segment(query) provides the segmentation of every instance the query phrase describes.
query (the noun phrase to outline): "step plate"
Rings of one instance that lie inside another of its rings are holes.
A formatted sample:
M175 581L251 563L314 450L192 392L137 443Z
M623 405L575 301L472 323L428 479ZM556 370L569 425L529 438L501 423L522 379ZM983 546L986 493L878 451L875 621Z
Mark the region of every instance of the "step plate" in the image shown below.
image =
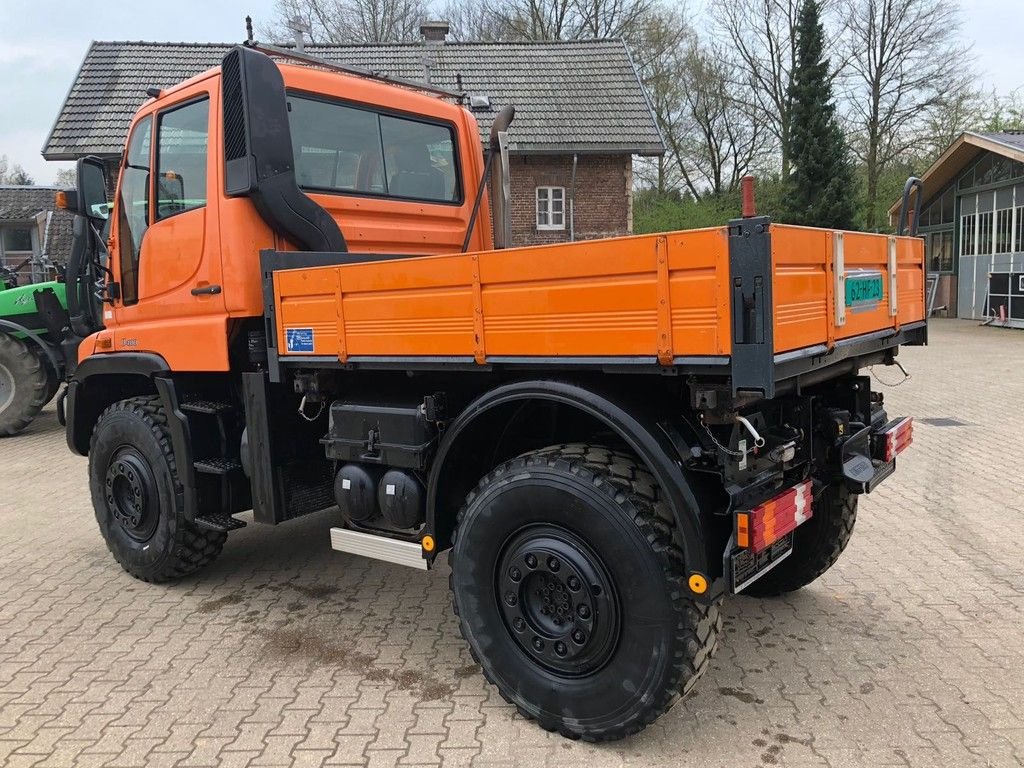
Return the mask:
M397 540L335 527L330 530L332 548L339 551L394 563L426 571L429 563L422 557L421 546L417 543Z

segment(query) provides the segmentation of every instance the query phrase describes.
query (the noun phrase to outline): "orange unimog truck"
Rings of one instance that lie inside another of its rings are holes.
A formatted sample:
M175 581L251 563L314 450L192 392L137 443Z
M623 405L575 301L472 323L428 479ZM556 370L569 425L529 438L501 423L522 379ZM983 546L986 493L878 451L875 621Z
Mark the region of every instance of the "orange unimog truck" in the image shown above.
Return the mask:
M667 710L704 673L720 636L720 602L729 594L778 595L807 586L834 564L851 536L859 498L895 471L896 455L911 442L910 418L890 419L863 369L894 363L900 345L926 343L923 248L921 239L781 226L751 214L717 228L523 248L502 248L506 226L508 108L497 117L485 161L474 116L451 94L350 71L287 52L249 45L230 50L220 67L151 96L132 120L104 244L98 233L105 202L101 163L80 160L76 254L68 277L77 322L85 331L64 415L70 449L89 458L90 489L98 525L114 558L135 578L158 583L188 575L215 559L247 510L255 523L274 525L338 506L329 541L336 550L426 569L448 550L453 600L462 633L488 679L527 717L568 737L605 741L637 732Z

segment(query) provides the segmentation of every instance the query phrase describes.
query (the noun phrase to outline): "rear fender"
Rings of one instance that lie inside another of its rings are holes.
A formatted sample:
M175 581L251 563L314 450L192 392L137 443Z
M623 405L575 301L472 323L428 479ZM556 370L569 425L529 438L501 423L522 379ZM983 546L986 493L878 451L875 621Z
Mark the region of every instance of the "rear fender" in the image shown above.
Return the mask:
M454 499L461 499L480 478L474 478L468 488L456 487L466 483L457 471L461 459L480 450L480 440L489 437L474 428L496 409L530 401L546 401L577 410L614 432L643 462L656 478L675 519L688 575L701 574L711 584L703 598L713 598L724 590L724 583L720 578L722 545L714 525L713 510L725 506L721 486L684 469L679 450L683 443L675 419L670 422L668 413L631 401L623 395L569 382L541 380L507 384L490 391L470 403L446 429L428 477L426 531L436 539L436 552L450 547L458 509Z

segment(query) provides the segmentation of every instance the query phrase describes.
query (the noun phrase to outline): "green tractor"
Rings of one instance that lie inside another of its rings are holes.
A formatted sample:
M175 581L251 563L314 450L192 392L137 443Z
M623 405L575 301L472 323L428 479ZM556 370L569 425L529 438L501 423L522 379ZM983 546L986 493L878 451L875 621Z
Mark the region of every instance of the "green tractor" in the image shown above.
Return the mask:
M11 436L26 428L44 406L52 400L64 379L66 366L60 351L60 340L63 333L46 315L54 310L66 320L66 288L62 282L54 281L19 286L15 269L0 266L0 437Z
M107 301L104 235L97 227L104 223L107 211L77 211L78 199L74 192L65 192L69 205L76 213L72 251L65 276L55 281L19 285L18 269L0 265L0 437L13 436L25 429L54 397L65 380L72 375L77 364L77 350L81 340L101 327L102 304ZM102 173L87 174L85 184L103 184ZM58 399L58 417L62 403Z

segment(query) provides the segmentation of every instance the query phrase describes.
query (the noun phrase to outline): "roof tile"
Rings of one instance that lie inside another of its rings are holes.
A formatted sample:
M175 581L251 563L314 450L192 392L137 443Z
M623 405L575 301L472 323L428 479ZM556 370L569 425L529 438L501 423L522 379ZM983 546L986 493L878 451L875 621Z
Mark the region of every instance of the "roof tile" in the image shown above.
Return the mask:
M309 45L305 52L333 61L404 79L422 80L425 75L424 58L432 55L431 84L456 91L460 74L464 92L490 96L490 110L473 110L484 139L501 106L514 104L518 114L509 136L512 151L540 151L560 149L628 151L638 154L660 154L665 147L624 43L615 39L587 41L532 43L448 43L433 48L421 44ZM87 154L120 154L133 112L144 102L146 87L168 87L218 65L232 44L125 42L93 42L53 127L42 154L48 159L67 159Z

